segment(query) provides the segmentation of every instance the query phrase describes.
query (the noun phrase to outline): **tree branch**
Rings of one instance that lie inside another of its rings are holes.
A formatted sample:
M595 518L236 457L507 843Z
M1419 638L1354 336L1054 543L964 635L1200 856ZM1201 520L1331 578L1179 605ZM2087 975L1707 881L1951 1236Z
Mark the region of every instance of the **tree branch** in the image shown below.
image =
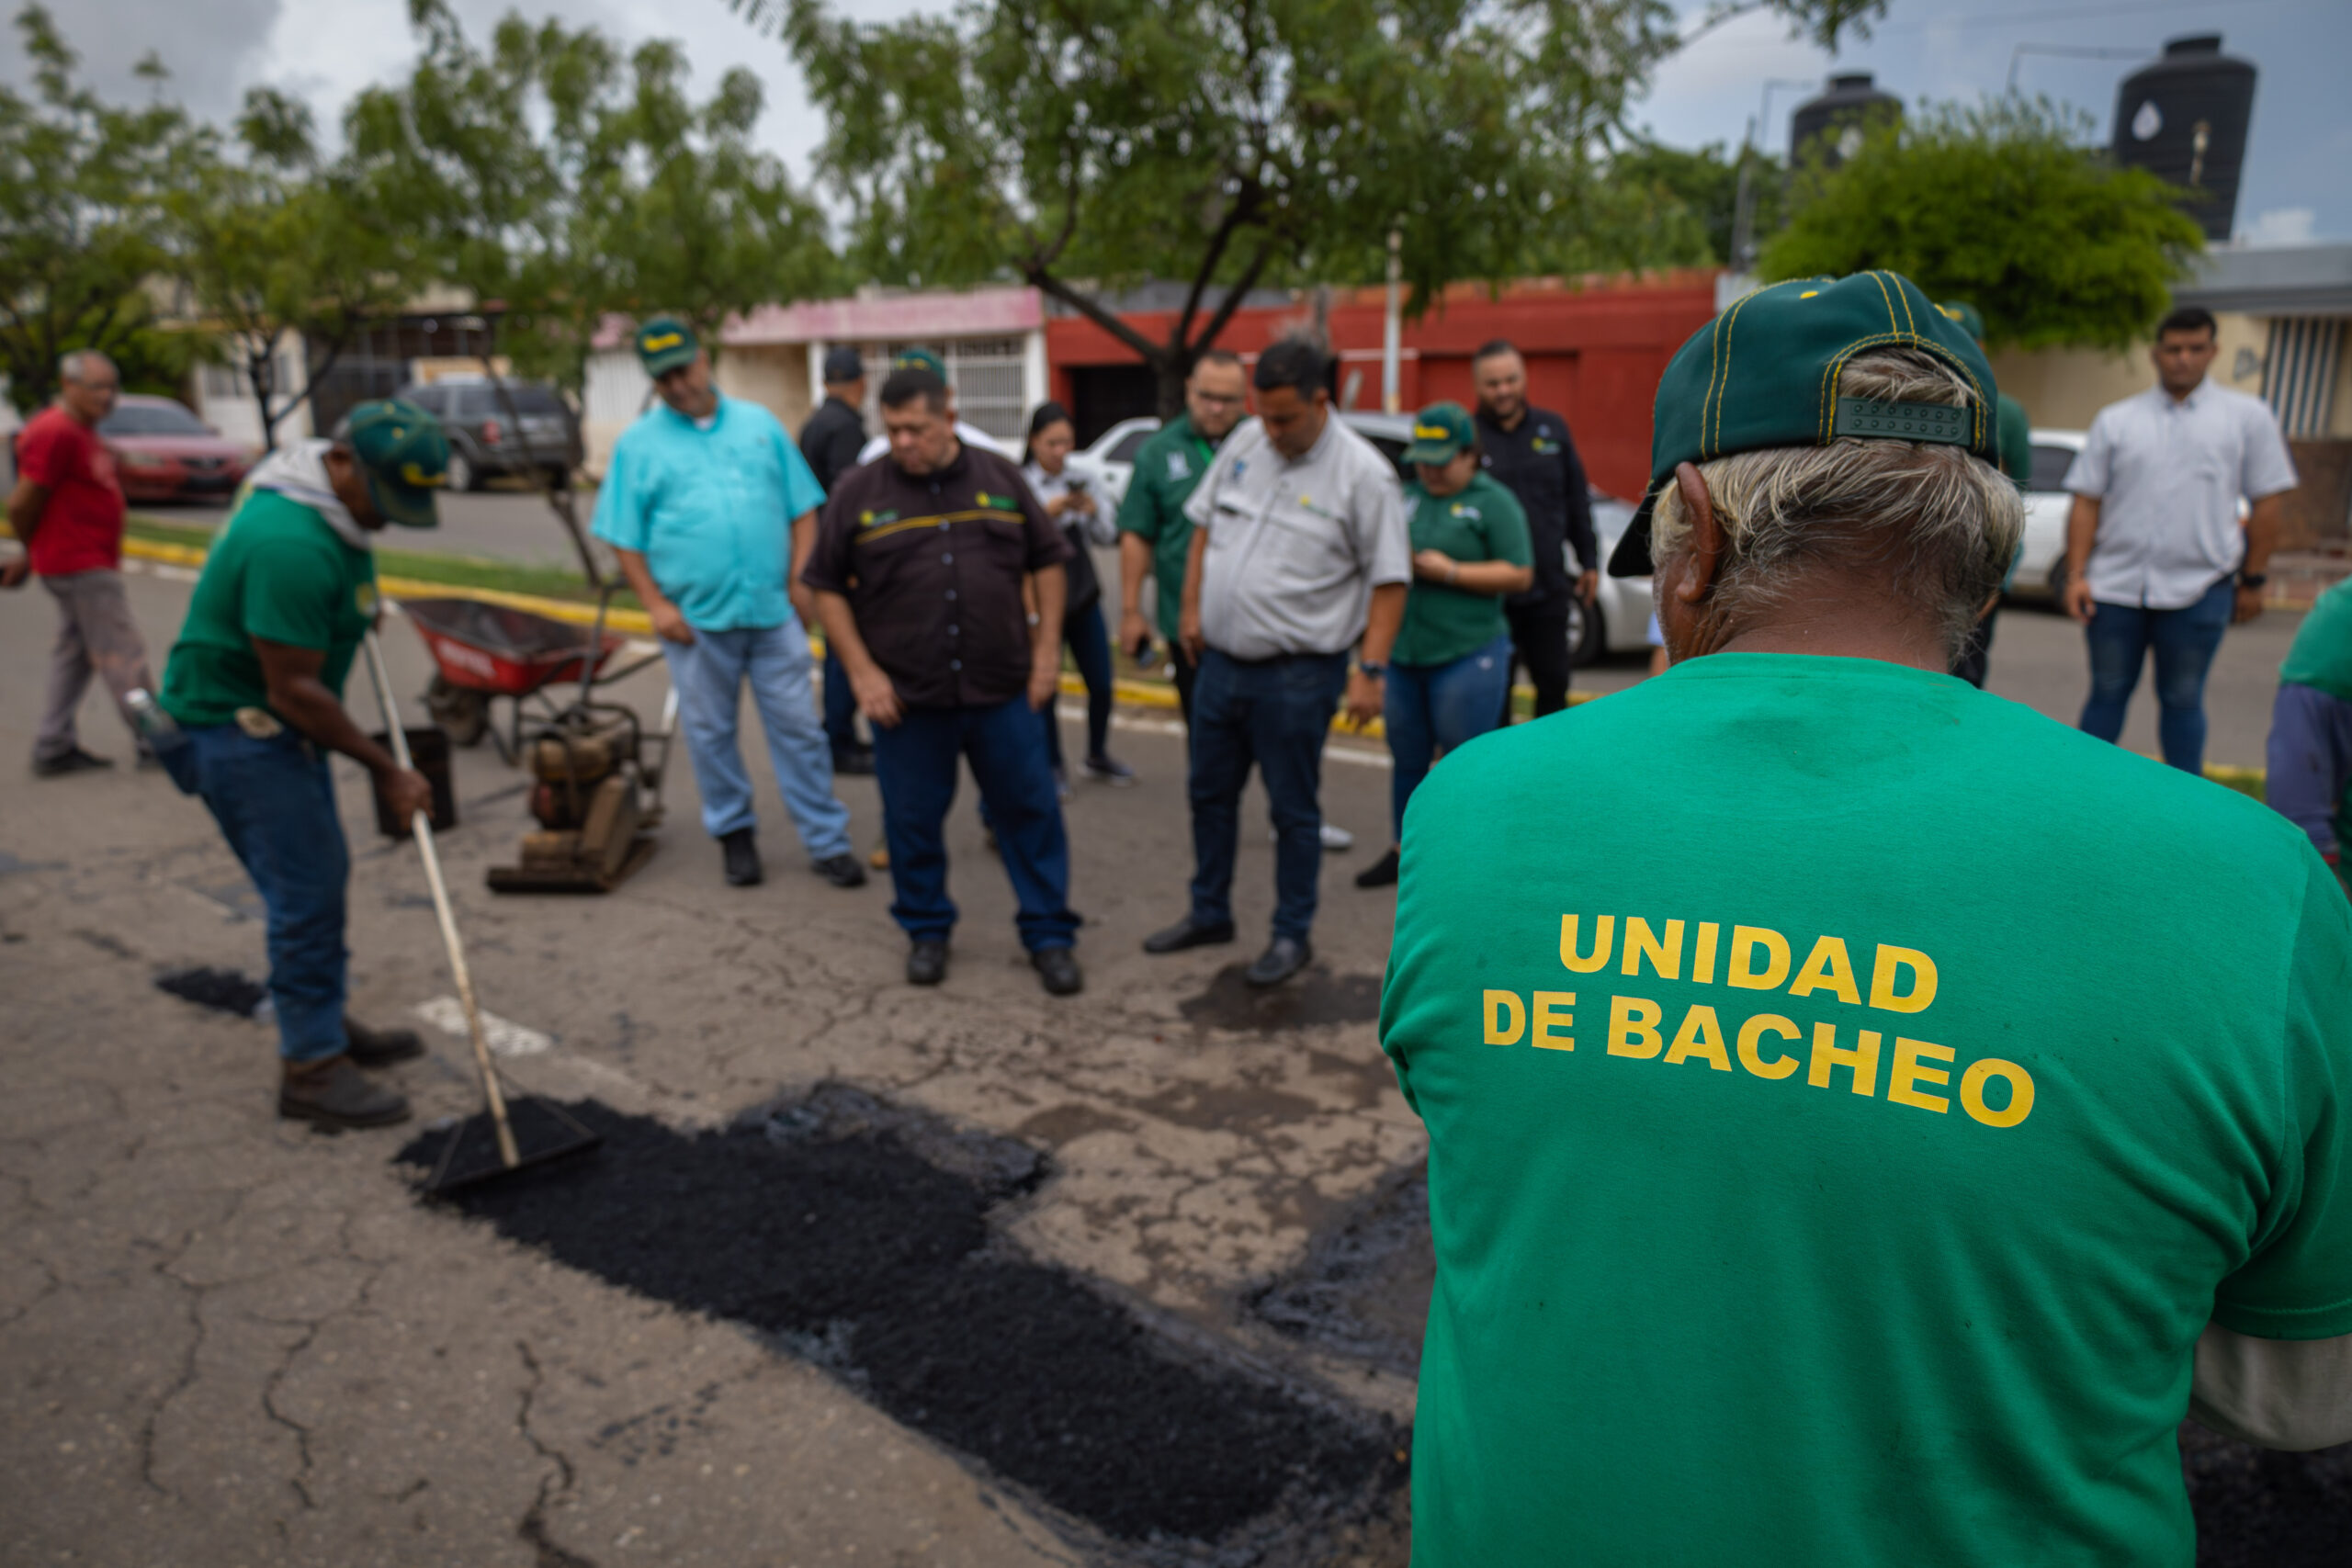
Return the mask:
M1157 369L1170 355L1167 346L1155 344L1105 307L1050 275L1043 266L1023 266L1023 277L1034 287L1066 304L1138 354L1146 363Z
M1205 255L1201 263L1176 322L1172 340L1180 348L1187 342L1201 299L1228 244L1253 209L1252 186L1244 186L1211 238Z
M1179 342L1178 352L1189 358L1201 349L1210 346L1231 320L1272 258L1275 242L1270 235L1261 244L1238 279L1228 288L1223 300L1198 339L1191 343Z

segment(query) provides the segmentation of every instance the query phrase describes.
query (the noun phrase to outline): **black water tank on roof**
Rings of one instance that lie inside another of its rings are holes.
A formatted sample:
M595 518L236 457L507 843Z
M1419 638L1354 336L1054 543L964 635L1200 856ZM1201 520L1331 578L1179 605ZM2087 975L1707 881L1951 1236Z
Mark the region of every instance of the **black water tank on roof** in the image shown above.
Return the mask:
M2222 55L2221 34L2180 37L2168 41L2162 57L2124 79L2118 92L2111 146L2118 164L2146 168L2169 182L2199 190L2186 210L2201 224L2209 240L2225 241L2231 236L2257 73L2253 63Z
M1834 168L1860 149L1863 129L1882 117L1899 118L1902 112L1900 98L1875 88L1871 73L1832 75L1827 91L1798 106L1791 117L1791 166L1803 167L1809 144L1822 140L1821 153L1826 166Z

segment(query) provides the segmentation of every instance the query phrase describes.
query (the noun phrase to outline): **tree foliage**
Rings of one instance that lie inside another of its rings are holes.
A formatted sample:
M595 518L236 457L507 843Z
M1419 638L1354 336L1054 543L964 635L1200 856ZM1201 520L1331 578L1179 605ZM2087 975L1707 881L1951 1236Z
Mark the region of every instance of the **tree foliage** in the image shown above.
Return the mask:
M1401 231L1403 271L1417 308L1453 278L1512 276L1597 199L1595 165L1657 62L1674 47L1671 10L1657 0L969 0L953 14L864 24L835 15L820 0L729 0L738 11L783 33L831 123L819 170L851 208L850 262L889 284L955 284L1016 276L1097 322L1153 367L1171 411L1182 378L1255 283L1299 277L1342 283L1380 276L1391 229ZM1187 297L1164 339L1148 339L1104 305L1106 293L1150 277L1184 282ZM1877 0L1773 0L1790 16L1876 14Z
M0 85L0 367L17 410L29 412L55 395L59 357L69 349L96 348L117 358L127 386L145 386L186 370L194 345L174 343L157 329L151 285L164 274L164 196L185 184L204 152L204 140L178 108L157 98L142 107L109 106L74 74L79 61L45 6L32 3L14 18L33 71L29 95ZM141 81L159 85L165 73L152 56L138 68Z
M2033 348L2076 345L2121 350L2146 337L2202 243L2199 227L2180 209L2181 194L2147 171L2119 167L2083 145L2084 128L2047 103L2009 99L1970 107L1948 105L1869 133L1860 151L1835 171L1816 163L1798 172L1792 220L1762 249L1758 270L1767 280L1883 268L1905 274L1936 299L1968 299L1983 313L1989 343Z

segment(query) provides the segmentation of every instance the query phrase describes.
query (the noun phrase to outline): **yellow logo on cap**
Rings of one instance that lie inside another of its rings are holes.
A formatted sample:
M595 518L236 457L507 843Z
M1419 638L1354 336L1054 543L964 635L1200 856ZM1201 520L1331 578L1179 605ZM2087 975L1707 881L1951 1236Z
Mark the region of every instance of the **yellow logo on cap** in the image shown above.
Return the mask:
M1417 423L1414 427L1414 434L1417 439L1432 440L1443 440L1452 438L1453 432L1445 427L1423 425Z
M446 474L426 475L416 462L412 461L404 464L400 471L400 476L403 483L415 488L435 488L443 486L447 483Z
M1960 312L1952 308L1939 304L1936 308L1949 320L1956 322L1962 320Z
M643 352L656 352L681 344L684 341L682 333L669 333L641 340L640 347Z

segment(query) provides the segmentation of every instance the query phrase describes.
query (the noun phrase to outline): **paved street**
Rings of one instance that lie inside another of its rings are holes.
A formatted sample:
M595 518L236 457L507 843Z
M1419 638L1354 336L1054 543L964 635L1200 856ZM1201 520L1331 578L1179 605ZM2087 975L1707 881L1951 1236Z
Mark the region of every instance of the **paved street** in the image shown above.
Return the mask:
M577 569L577 558L560 525L543 498L517 479L497 479L487 491L445 494L440 500L440 527L427 532L395 531L389 547L427 549L514 563ZM225 506L148 503L134 508L142 514L175 525L213 527L227 519ZM574 500L583 530L593 515L595 491L583 486Z
M0 1153L0 1555L10 1562L416 1564L1207 1562L1204 1547L1137 1548L877 1405L824 1349L610 1285L416 1200L392 1156L408 1133L317 1136L272 1117L273 1033L154 989L166 967L265 968L256 900L198 803L128 769L65 784L18 780L0 826L0 980L11 1002ZM1182 908L1188 854L1180 739L1160 715L1133 714L1114 744L1143 774L1134 790L1081 787L1069 810L1088 991L1068 1003L1042 996L1013 937L1011 895L967 805L950 835L962 916L950 980L933 993L904 987L887 880L843 894L805 872L772 786L761 788L768 884L725 889L682 762L659 855L611 897L498 899L481 883L528 823L519 781L488 749L458 754L462 825L442 840L484 1005L523 1029L507 1065L525 1087L694 1131L827 1080L1029 1146L1049 1161L1042 1186L993 1210L998 1248L1107 1293L1167 1344L1301 1388L1363 1420L1410 1416L1408 1373L1283 1337L1249 1304L1325 1230L1423 1150L1373 1033L1392 900L1347 881L1383 840L1388 775L1375 749L1335 741L1325 798L1360 848L1330 861L1309 983L1253 1003L1227 968L1252 954L1271 909L1271 845L1244 836L1240 946L1151 960L1136 944ZM449 988L415 852L377 837L361 774L335 764L354 856L355 1013L410 1024ZM2232 635L2216 683L2215 759L2256 762L2290 617ZM1996 688L2063 714L2079 698L2080 637L2053 615L2011 612L1994 652ZM0 602L0 758L28 753L51 608L37 588ZM459 1040L428 1030L435 1055L395 1074L425 1119L466 1112L474 1098ZM134 574L132 603L159 661L189 591L186 571ZM1315 1562L1401 1563L1399 1539L1377 1518L1319 1539ZM399 691L418 693L429 671L413 634L387 625ZM879 836L873 782L842 780L861 845ZM128 756L117 720L94 698L83 719L95 750ZM651 671L622 693L650 716L663 688ZM1579 682L1621 686L1636 671L1612 667ZM629 1152L599 1156L624 1180Z

